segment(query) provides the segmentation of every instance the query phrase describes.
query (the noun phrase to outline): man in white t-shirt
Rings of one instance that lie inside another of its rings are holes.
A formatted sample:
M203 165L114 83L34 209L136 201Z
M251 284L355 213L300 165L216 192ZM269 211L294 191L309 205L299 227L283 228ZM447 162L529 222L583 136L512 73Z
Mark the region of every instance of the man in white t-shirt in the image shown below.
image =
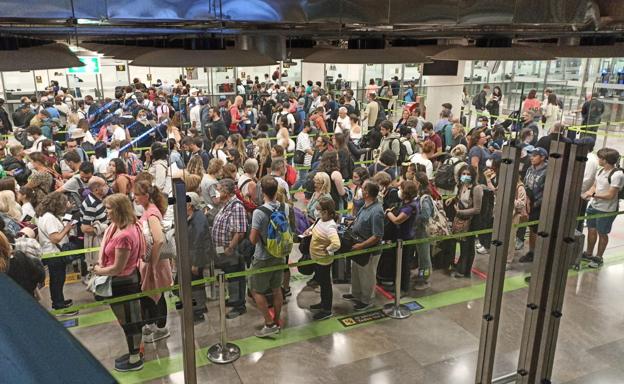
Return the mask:
M286 200L290 200L289 186L287 182L286 182L284 178L286 173L286 162L282 159L273 159L271 166L271 175L276 179L278 183L278 187L284 189L286 198Z
M602 169L598 171L593 186L587 191L580 196L584 199L591 199L586 212L588 216L600 214L617 212L619 207L619 199L618 195L621 189L624 188L624 170L615 167L620 158L620 154L615 149L607 148L602 148L597 152L598 162ZM608 236L611 231L613 222L617 216L613 215L608 217L592 218L587 219L588 234L587 241L587 251L582 256L592 261L587 265L591 268L599 268L603 263L603 255L609 240ZM598 240L597 254L593 256L594 247L596 244Z
M588 146L587 160L585 166L581 191L582 194L588 191L594 185L598 168L598 157L593 151L594 149L595 139L588 137L587 138L583 138L576 141L577 144L584 144ZM585 216L589 201L585 199L581 199L579 210L579 216ZM577 230L582 232L584 227L585 221L580 219L577 223Z
M344 129L345 130L350 130L351 126L351 121L349 116L348 115L348 111L346 107L340 107L338 110L338 117L336 121L335 133L342 133Z
M195 128L199 130L200 129L201 113L201 109L202 105L198 100L193 97L191 97L189 101L190 103L194 103L194 105L190 110L190 114L189 114L191 125L191 127Z
M309 135L311 129L309 121L306 121L304 125L303 130L298 134L296 142L296 151L301 151L305 153L304 157L303 164L296 164L296 165L310 168L314 151ZM297 183L292 187L297 190L305 181L309 169L300 169Z
M126 130L122 127L118 125L114 125L112 128L113 133L112 134L112 140L124 141L127 137L126 134Z

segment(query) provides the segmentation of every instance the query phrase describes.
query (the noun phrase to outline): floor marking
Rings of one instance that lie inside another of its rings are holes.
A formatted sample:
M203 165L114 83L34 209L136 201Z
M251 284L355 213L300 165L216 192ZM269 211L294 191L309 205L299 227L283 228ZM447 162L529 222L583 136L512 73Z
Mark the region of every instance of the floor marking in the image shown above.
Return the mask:
M242 356L264 351L328 335L337 332L346 332L350 330L389 320L387 317L362 324L358 324L345 328L338 318L333 317L329 319L284 329L273 339L261 339L253 336L237 340L229 341L240 347ZM182 371L183 367L181 353L171 356L145 362L144 369L140 371L123 373L111 371L112 375L122 384L140 383L161 378ZM483 299L485 292L485 283L481 283L470 286L418 298L418 302L423 308L418 313L475 300ZM529 287L524 280L525 274L505 278L503 292L510 292ZM211 363L206 356L209 346L196 350L196 364L198 369ZM605 262L603 268L624 263L624 253L610 257ZM573 277L581 273L593 273L601 269L584 270L578 271L569 270L568 277ZM405 304L414 300L405 297Z

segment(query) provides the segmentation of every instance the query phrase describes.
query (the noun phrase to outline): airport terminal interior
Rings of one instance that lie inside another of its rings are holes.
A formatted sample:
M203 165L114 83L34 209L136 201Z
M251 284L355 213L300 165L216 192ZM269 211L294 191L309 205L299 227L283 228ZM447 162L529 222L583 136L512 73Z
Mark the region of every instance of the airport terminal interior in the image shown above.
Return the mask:
M463 384L510 383L613 384L624 381L624 283L624 64L624 2L617 0L461 0L427 1L145 0L93 2L82 0L5 1L0 8L0 372L0 383L184 383Z

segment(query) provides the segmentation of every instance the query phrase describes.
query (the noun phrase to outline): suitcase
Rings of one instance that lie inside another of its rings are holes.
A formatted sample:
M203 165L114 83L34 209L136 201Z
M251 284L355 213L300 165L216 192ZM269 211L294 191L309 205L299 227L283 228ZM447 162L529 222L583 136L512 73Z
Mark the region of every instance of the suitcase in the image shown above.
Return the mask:
M581 231L575 230L573 250L570 256L569 264L572 269L576 270L580 270L580 264L582 256L584 250L585 236Z
M349 284L351 281L351 260L348 258L341 258L333 261L332 266L332 280L334 284Z
M378 264L377 271L377 279L378 283L394 283L396 275L396 248L383 250Z

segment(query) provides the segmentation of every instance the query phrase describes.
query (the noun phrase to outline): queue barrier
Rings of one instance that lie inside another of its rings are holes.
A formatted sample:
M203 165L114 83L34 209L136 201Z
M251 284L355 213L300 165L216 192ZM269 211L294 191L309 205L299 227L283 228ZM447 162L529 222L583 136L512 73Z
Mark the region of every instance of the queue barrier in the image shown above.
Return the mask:
M158 293L162 293L179 289L179 285L177 284L170 287L160 288L140 293L127 295L95 302L93 303L88 303L51 311L52 314L62 314L84 309L92 308L109 304L132 300L143 297L148 297ZM316 260L307 260L298 262L285 264L269 267L236 272L225 274L225 279L232 279L242 277L247 277L259 274L277 271L295 267L316 264ZM440 236L403 241L402 245L412 245L426 243L435 243L441 241L485 234L492 233L494 229L484 229ZM376 252L397 247L397 242L392 242L369 248L365 250L351 251L325 258L325 260L335 260L349 258L354 256ZM75 255L92 251L97 248L89 248L85 249L51 253L42 256L43 260L51 258ZM595 214L576 217L578 221L622 215L624 211L615 211L617 212ZM217 277L208 277L203 279L193 280L192 286L207 284L217 281ZM539 224L538 220L513 225L513 228L521 228Z

